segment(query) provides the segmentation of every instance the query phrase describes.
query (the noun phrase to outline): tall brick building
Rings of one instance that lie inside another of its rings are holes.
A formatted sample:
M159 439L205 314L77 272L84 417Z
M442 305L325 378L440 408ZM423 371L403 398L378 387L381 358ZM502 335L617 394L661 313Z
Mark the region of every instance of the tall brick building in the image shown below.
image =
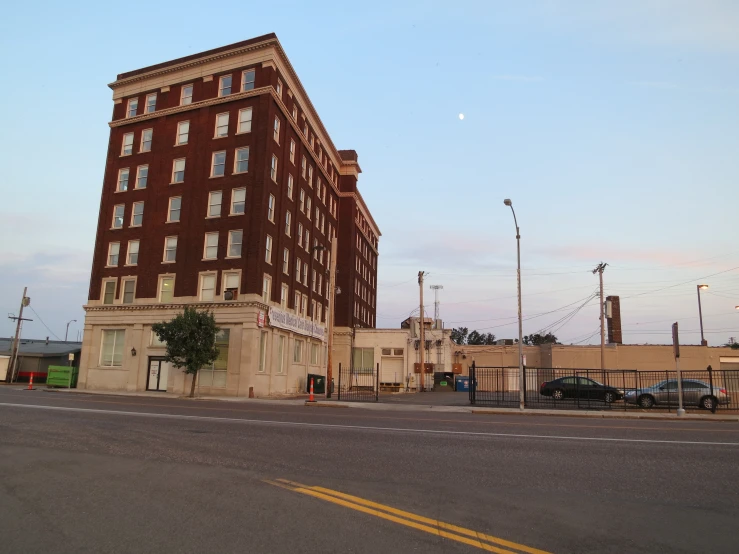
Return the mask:
M86 388L185 391L189 380L162 360L164 349L150 330L153 323L169 319L188 305L212 309L220 327L220 359L201 372L198 384L202 393L239 395L290 392L303 387L307 373L325 374L332 240L337 240L336 279L342 293L337 296L334 325L341 327L374 327L379 230L356 187L360 169L356 151L337 150L274 33L119 75L112 87L114 104L88 301L79 383Z

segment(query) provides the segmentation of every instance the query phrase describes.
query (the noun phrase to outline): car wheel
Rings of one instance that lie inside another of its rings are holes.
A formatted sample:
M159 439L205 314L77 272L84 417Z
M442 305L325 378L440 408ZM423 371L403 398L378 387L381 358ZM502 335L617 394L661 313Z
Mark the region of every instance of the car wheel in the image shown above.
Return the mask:
M614 402L616 398L614 393L609 391L606 391L604 395L604 400L606 403L610 403Z
M564 391L561 389L555 389L552 394L553 399L556 400L560 400L564 399Z
M638 398L638 403L641 408L648 409L653 407L655 402L653 397L649 395L643 395Z
M718 404L716 398L710 396L706 396L701 399L699 404L701 408L712 411Z

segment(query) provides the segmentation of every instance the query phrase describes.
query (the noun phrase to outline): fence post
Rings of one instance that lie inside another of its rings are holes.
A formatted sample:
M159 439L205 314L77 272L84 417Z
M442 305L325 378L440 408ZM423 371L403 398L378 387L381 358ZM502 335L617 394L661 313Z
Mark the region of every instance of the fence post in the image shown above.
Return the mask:
M470 402L473 406L475 403L476 375L476 367L474 359L470 368L470 373L469 396Z
M708 364L707 369L709 376L710 392L713 402L712 411L715 415L717 409L718 399L714 395L714 391L712 371L712 366Z
M380 364L378 363L376 364L375 387L375 401L379 401L379 376Z
M338 365L339 374L338 377L338 384L337 399L341 401L341 386L342 366L340 362Z

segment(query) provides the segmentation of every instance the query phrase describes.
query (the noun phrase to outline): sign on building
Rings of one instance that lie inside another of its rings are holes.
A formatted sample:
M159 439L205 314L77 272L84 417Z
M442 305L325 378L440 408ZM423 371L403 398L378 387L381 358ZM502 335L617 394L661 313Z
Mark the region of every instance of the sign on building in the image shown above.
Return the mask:
M326 332L325 327L300 316L275 307L269 307L269 324L273 327L284 329L303 335L320 339L321 341L325 341Z

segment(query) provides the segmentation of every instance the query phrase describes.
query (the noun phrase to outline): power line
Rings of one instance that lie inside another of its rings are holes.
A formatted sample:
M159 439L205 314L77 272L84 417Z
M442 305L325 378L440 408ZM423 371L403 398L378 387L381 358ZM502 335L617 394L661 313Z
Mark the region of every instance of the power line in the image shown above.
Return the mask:
M29 305L28 307L36 316L42 324L50 333L52 335L58 340L61 340L44 322L39 314L34 310L32 306Z
M732 268L722 271L690 280L676 284L649 291L644 292L629 296L623 297L624 298L632 298L641 296L680 286L693 283L697 281L703 280L714 276L733 271L739 269L739 266Z

